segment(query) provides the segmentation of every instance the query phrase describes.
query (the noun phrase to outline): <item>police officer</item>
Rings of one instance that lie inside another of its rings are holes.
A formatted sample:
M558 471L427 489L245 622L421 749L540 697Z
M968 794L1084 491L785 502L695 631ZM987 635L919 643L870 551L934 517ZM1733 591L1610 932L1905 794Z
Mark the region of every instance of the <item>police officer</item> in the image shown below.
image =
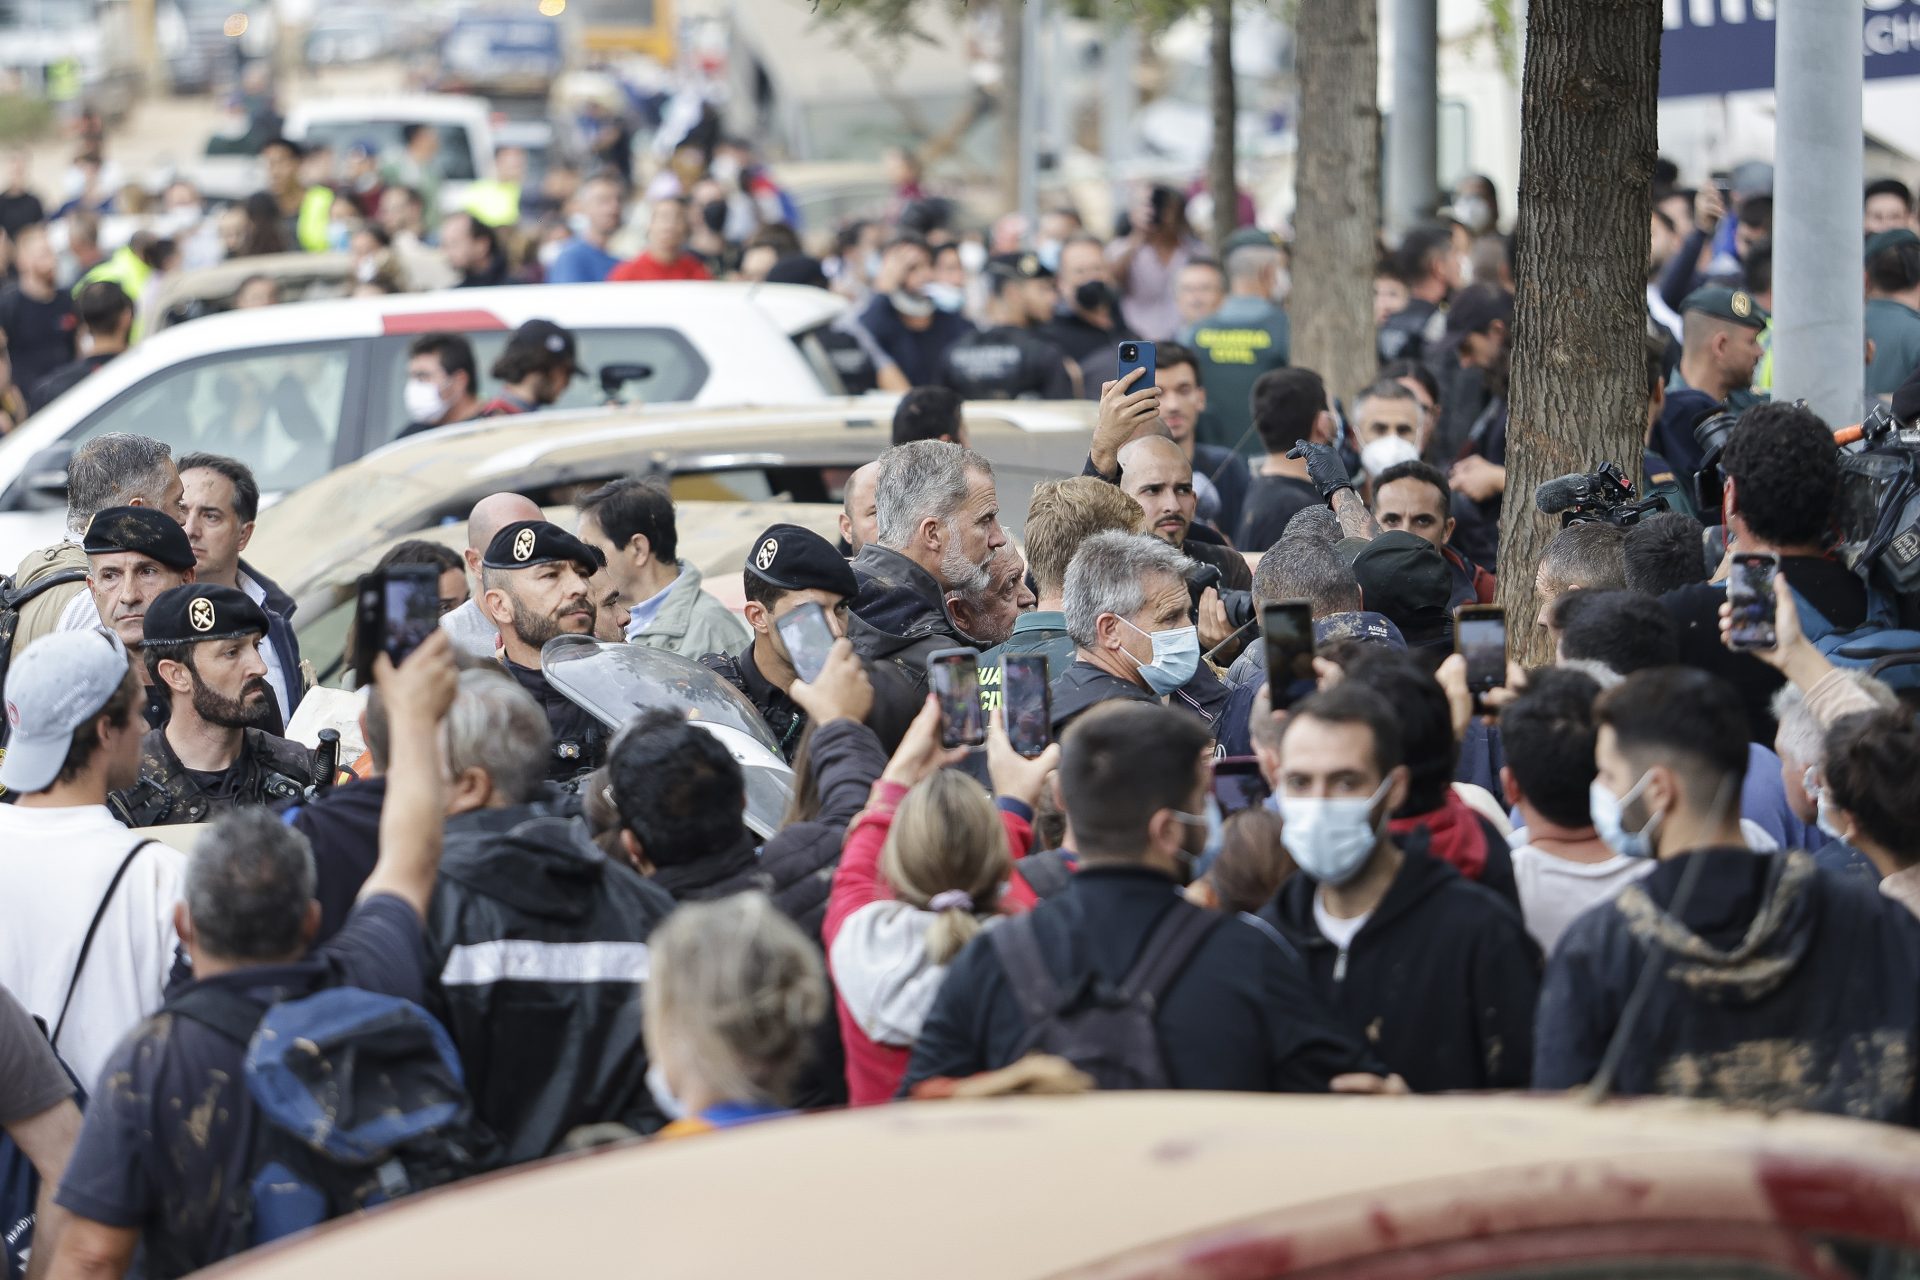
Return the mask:
M1080 396L1077 371L1060 348L1033 331L1051 318L1054 299L1053 275L1033 253L1000 255L989 260L985 274L991 291L987 306L988 328L962 336L942 357L936 380L968 399L1071 399Z
M277 709L259 646L268 631L267 615L248 596L230 587L195 583L162 592L146 610L142 658L154 683L165 689L173 710L165 726L148 732L143 740L140 776L134 786L110 797L110 806L124 822L133 827L208 821L234 808L261 805L278 808L300 801L315 784L311 752L258 726L277 720Z
M1764 353L1758 338L1769 322L1768 312L1745 290L1709 286L1694 291L1682 302L1683 344L1680 362L1667 386L1664 406L1655 427L1645 463L1649 484L1661 484L1672 478L1687 488L1703 463L1704 451L1693 430L1703 420L1723 411L1739 412L1761 400L1751 389L1754 371Z
M743 575L744 615L754 634L750 647L737 658L723 652L705 655L698 660L742 692L760 713L791 763L806 725L806 715L786 692L797 678L796 661L778 627L779 621L812 602L822 610L833 638L845 635L849 602L859 589L853 570L826 539L804 527L785 523L771 526L755 539L748 554ZM825 650L802 657L822 662L826 655Z
M547 683L541 664L541 647L560 634L592 635L598 613L589 581L605 562L593 548L558 526L543 520L521 520L506 525L493 537L482 558L480 607L502 637L504 668L541 704L553 737L553 755L548 772L553 781L568 782L603 763L609 736L601 722Z
M102 509L91 521L81 543L89 561L87 583L91 609L78 596L70 606L72 616L63 616L62 629L73 629L99 621L111 628L134 657L134 666L146 691L143 713L149 728L159 728L168 718L169 702L165 691L141 657L146 615L162 593L195 580L194 555L187 535L180 524L160 509L149 506L127 506Z

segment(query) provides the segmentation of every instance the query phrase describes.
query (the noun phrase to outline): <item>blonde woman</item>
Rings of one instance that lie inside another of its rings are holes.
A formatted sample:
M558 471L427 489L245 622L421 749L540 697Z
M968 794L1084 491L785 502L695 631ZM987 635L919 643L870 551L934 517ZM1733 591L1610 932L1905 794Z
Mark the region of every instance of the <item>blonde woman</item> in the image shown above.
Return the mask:
M938 705L931 699L913 723L851 830L836 874L823 930L846 1054L849 1101L856 1105L887 1100L896 1092L920 1029L953 957L999 912L1029 910L1036 899L1016 874L1014 856L1028 850L1032 809L1058 756L1057 745L1031 761L1013 752L995 712L989 733L988 762L999 804L971 777L944 767L966 756L966 749L940 748Z
M709 1132L787 1113L790 1090L827 1010L826 982L817 950L765 894L755 891L680 906L649 938L650 970L643 998L644 1032L652 1059L648 1077L657 1101L673 1120L657 1137L676 1137Z

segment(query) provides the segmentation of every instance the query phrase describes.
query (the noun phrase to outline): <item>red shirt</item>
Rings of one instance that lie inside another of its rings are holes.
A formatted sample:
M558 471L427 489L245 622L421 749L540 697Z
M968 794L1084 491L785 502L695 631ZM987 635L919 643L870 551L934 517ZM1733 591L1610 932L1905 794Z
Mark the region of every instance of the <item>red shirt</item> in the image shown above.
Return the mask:
M639 255L616 266L607 278L611 281L643 282L678 281L707 281L713 277L698 256L683 251L672 264L662 264L647 251L642 251Z

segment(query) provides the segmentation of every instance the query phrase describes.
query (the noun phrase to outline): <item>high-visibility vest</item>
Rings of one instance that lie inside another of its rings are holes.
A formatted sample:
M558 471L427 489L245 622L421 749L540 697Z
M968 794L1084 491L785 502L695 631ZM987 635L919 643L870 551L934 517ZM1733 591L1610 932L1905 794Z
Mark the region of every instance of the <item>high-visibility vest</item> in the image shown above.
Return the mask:
M75 298L89 284L102 281L110 281L121 286L130 299L137 302L154 270L129 247L124 246L79 278L73 288Z
M492 227L511 227L519 223L521 191L520 184L495 179L476 182L469 187L465 211L481 222Z
M69 102L79 97L82 85L80 62L74 58L62 58L47 66L45 74L45 85L48 98L56 102Z
M331 188L322 185L309 188L303 195L296 218L296 238L301 248L309 252L324 252L332 247L330 235L331 213L336 195Z

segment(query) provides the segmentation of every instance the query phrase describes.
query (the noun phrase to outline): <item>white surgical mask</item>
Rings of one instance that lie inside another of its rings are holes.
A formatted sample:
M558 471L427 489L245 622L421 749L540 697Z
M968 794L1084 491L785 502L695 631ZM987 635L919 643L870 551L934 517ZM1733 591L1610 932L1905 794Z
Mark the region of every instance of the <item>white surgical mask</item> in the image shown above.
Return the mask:
M709 174L716 181L724 185L731 186L737 184L741 173L741 167L737 159L730 155L716 155L709 167Z
M1846 841L1848 837L1840 828L1834 816L1834 809L1825 794L1824 787L1818 779L1818 766L1808 766L1803 775L1803 791L1816 802L1816 826L1832 840Z
M1478 234L1483 234L1492 229L1492 208L1485 199L1476 195L1464 195L1456 198L1453 203L1453 210L1456 216L1473 231Z
M922 294L902 289L893 291L888 298L897 312L903 316L915 318L923 318L932 314L935 309L934 303Z
M403 403L410 422L435 422L446 413L448 405L438 386L428 381L409 379L403 386Z
M984 245L977 241L965 240L958 245L957 251L964 269L971 275L977 274L985 267L988 256ZM1055 264L1049 264L1050 271L1057 265L1058 247L1055 246ZM1042 262L1047 261L1044 247L1039 251Z
M1386 436L1370 442L1361 450L1360 459L1362 466L1370 477L1376 478L1392 467L1403 463L1419 460L1419 451L1412 443L1398 436Z
M1186 685L1197 672L1200 656L1197 627L1191 626L1149 633L1124 619L1123 623L1151 640L1153 659L1145 664L1133 659L1142 677L1155 695L1163 697Z
M1315 881L1337 886L1347 883L1357 875L1378 843L1385 819L1376 820L1372 811L1387 792L1391 779L1387 777L1368 798L1275 797L1283 823L1282 840L1297 865Z
M1590 785L1590 816L1597 833L1605 844L1617 855L1632 858L1645 858L1655 856L1654 837L1661 815L1653 815L1639 831L1627 831L1624 826L1624 811L1643 791L1651 775L1650 771L1642 775L1625 796L1617 797L1597 779Z

